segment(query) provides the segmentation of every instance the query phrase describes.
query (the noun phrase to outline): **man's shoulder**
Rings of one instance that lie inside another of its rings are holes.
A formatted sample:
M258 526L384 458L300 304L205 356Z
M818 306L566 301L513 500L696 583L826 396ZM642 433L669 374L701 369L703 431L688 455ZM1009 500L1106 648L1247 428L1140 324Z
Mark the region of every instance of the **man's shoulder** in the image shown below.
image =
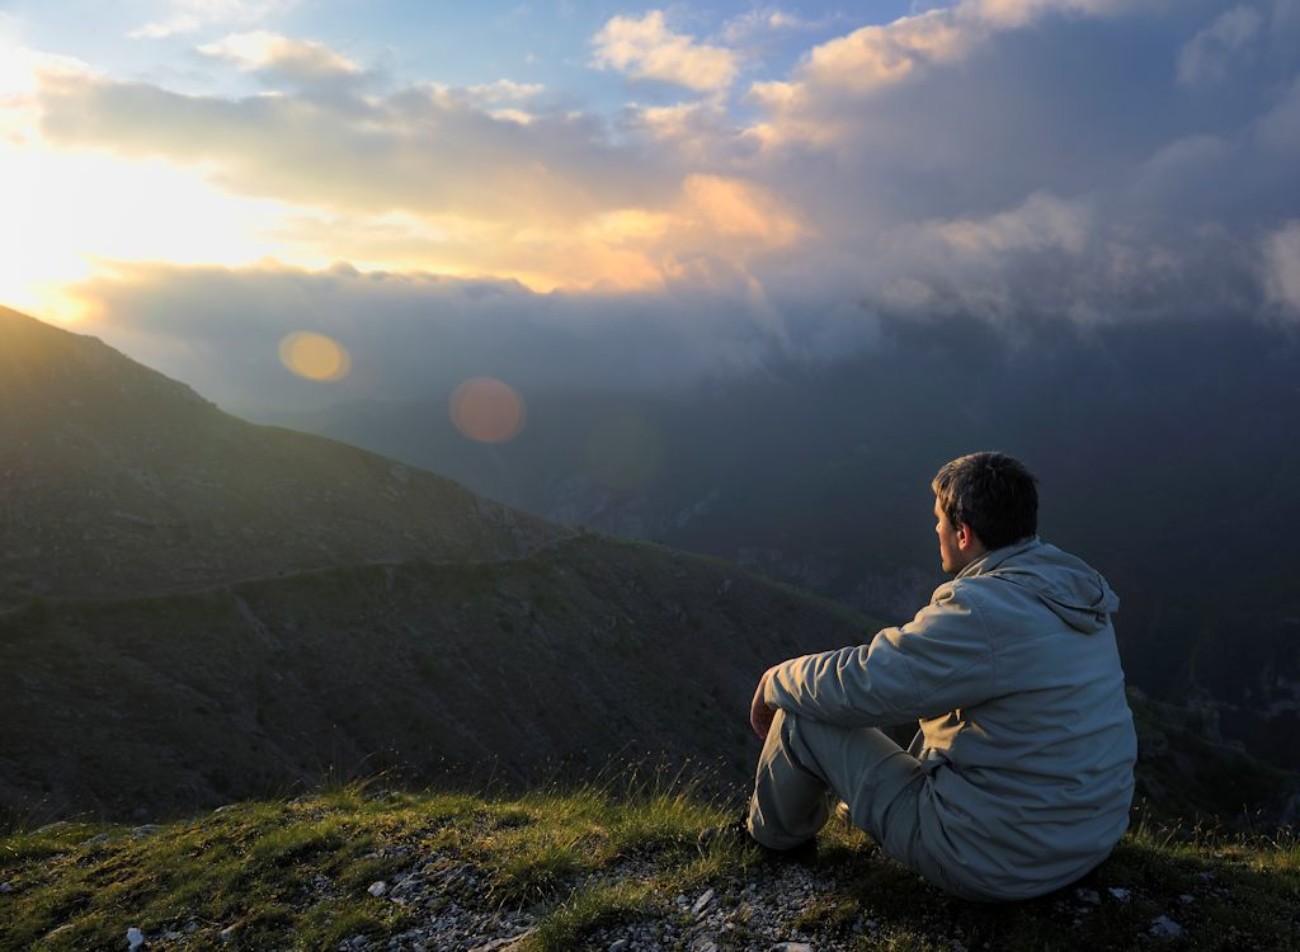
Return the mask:
M1007 566L1008 571L995 571L958 577L947 581L934 590L931 604L951 611L966 612L983 616L998 613L1013 604L1027 599L1036 602L1043 583L1034 568L1029 566L1012 568Z
M983 627L984 617L989 611L990 595L987 584L982 576L950 578L935 589L930 602L917 618L928 626L934 625L957 626L971 625Z

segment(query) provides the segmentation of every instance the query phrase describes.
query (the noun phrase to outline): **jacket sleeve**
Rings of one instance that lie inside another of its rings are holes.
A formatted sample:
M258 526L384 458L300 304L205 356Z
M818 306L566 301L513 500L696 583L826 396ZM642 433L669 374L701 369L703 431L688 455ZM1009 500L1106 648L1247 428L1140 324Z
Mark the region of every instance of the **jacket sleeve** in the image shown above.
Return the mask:
M882 629L868 644L790 659L770 670L763 699L770 705L797 715L844 726L882 726L937 716L959 708L972 706L996 694L996 667L990 632L970 586L959 580L940 587L929 604L904 626Z

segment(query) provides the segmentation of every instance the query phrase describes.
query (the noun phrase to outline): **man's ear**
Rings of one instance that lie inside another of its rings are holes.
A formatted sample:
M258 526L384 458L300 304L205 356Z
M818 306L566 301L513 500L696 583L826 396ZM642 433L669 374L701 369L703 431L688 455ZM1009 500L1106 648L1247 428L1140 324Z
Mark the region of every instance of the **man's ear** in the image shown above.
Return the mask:
M958 523L957 528L957 538L959 549L965 551L978 543L978 540L970 526L965 523Z

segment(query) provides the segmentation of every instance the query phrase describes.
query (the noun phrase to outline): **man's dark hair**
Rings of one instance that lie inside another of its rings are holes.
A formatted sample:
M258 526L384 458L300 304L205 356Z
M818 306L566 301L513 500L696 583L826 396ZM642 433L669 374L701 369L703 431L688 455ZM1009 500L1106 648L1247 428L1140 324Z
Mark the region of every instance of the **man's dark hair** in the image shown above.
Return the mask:
M1000 452L984 451L957 458L941 467L931 483L940 507L954 526L963 523L969 526L985 547L991 550L1011 544L1036 534L1038 501L1035 477L1017 460Z

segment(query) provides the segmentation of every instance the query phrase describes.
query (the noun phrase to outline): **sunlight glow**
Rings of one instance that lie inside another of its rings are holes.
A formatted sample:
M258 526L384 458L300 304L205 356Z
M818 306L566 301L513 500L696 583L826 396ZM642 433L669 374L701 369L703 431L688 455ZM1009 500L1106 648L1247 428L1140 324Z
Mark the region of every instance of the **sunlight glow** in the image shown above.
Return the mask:
M43 70L85 71L76 61L28 51L0 39L0 201L7 232L5 254L0 257L0 302L52 319L72 322L94 313L94 302L78 297L73 287L119 262L164 261L174 264L238 265L253 262L273 254L280 246L266 236L285 211L281 203L233 196L211 185L205 178L212 170L179 167L160 160L129 159L98 151L53 149L41 136L36 75Z
M522 399L514 389L502 381L487 377L476 377L463 382L453 393L450 399L450 413L453 424L463 435L478 442L499 443L512 439L522 430L525 422L525 407Z

